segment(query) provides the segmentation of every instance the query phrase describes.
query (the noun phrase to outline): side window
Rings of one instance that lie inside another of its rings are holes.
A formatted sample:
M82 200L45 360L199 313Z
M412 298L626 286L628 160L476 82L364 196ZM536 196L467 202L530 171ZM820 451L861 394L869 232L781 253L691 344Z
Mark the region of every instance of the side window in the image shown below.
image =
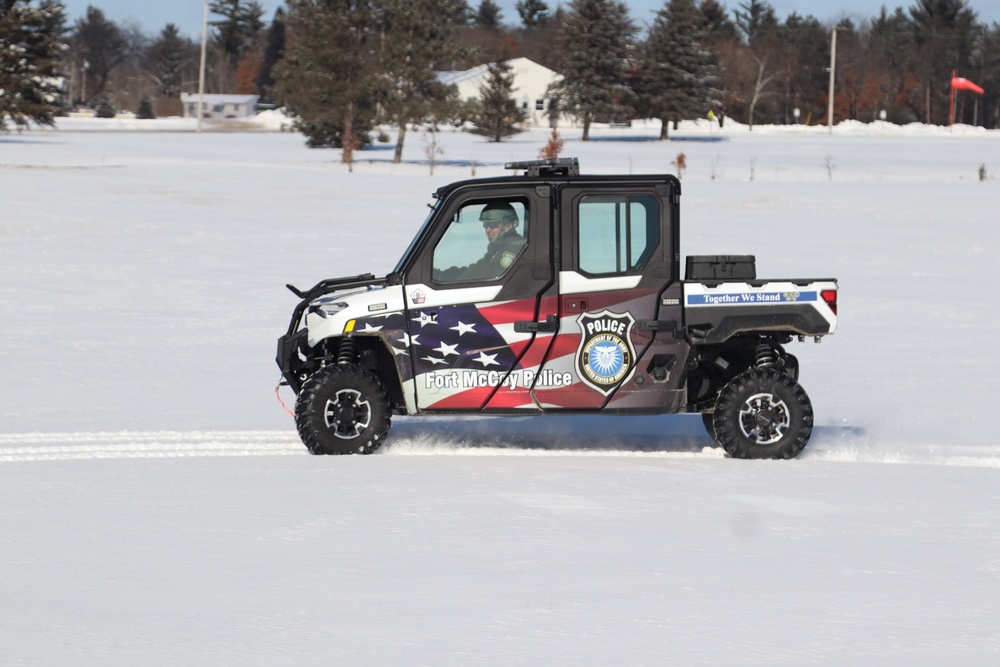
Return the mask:
M517 198L499 199L477 200L466 202L456 211L433 253L433 280L443 283L476 280L488 280L500 277L507 271L522 252L526 244L529 220L528 200Z
M608 275L638 272L643 270L660 242L660 225L659 202L655 197L646 195L594 195L582 197L577 212L578 264L581 271L591 275Z

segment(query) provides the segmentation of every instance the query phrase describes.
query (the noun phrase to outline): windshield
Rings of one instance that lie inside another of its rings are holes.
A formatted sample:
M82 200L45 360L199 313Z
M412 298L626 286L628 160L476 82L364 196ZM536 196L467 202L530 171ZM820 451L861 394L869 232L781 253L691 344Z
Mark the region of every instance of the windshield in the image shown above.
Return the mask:
M437 212L441 204L441 200L436 200L434 203L429 205L431 209L428 215L418 231L414 236L406 250L394 270L394 273L400 273L414 251L418 242L424 235L432 219Z

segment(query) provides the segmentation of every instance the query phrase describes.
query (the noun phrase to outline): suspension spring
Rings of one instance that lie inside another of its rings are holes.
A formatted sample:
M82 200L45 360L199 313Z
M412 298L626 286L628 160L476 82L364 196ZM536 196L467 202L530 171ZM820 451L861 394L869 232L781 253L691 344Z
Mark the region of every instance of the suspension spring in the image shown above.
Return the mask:
M762 343L757 346L755 353L755 366L759 368L773 366L777 361L776 351L767 343Z
M358 346L356 341L351 337L346 337L341 340L337 358L337 364L353 364L357 360L358 354Z

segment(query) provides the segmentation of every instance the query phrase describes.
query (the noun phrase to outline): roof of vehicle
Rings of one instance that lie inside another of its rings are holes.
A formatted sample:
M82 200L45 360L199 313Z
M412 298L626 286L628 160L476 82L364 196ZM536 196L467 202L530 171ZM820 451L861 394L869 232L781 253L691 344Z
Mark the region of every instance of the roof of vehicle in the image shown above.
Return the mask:
M672 174L584 175L579 174L579 159L575 158L552 158L521 162L506 163L505 168L510 169L525 170L524 174L458 181L441 187L433 195L440 200L453 190L466 187L521 185L533 183L616 183L627 184L672 182L677 194L680 194L680 181Z

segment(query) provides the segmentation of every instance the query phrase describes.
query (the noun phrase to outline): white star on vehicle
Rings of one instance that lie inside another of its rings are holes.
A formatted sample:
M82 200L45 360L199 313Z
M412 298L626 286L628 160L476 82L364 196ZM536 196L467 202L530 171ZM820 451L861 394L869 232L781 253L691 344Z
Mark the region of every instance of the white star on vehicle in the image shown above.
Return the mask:
M473 361L480 363L485 367L492 365L501 365L495 361L497 354L489 355L481 351L479 357Z
M398 342L402 342L405 346L414 345L419 345L418 340L419 334L417 335L410 336L404 332L405 333L401 333L401 337Z
M369 323L365 322L365 328L360 331L365 332L374 332L382 330L383 326L381 325L377 326L373 326Z
M442 359L440 359L428 356L429 357L423 357L422 359L426 361L428 361L434 364L434 365L447 363Z
M440 346L433 351L440 353L442 357L446 357L450 355L458 355L457 349L458 345L449 345L442 342Z
M460 321L459 321L456 327L450 327L451 330L455 330L459 332L459 337L465 333L475 333L475 324L466 324Z

